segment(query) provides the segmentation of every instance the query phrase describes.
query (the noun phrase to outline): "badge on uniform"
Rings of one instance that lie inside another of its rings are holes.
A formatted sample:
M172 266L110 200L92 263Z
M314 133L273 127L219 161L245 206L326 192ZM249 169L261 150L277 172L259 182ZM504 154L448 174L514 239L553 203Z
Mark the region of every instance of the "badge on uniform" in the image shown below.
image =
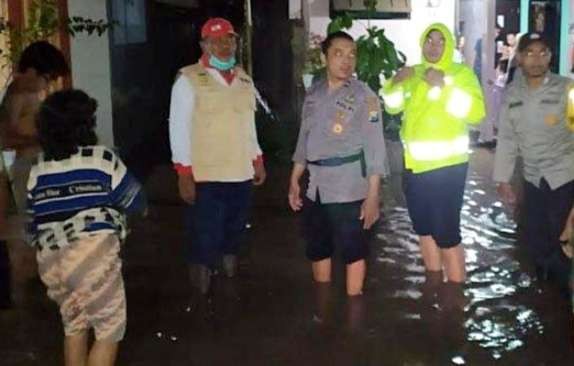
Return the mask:
M559 116L555 114L552 113L545 115L544 120L545 124L549 126L553 126L557 124L559 121Z
M340 123L335 123L333 126L333 133L337 134L341 134L342 133L344 129L342 124Z
M333 133L338 135L342 134L344 130L343 123L343 122L345 118L345 114L343 111L337 110L335 120L333 125L332 130Z
M569 85L568 92L568 100L566 114L567 125L570 130L570 131L574 132L574 85Z
M351 94L344 98L345 103L350 104L348 105L353 105L355 102L355 98L354 94Z
M208 85L209 83L209 77L207 73L205 72L201 72L196 75L198 75L198 79L199 85L204 86Z
M369 117L369 122L374 123L380 122L379 121L379 107L380 109L379 99L376 97L369 97L367 100L368 111Z

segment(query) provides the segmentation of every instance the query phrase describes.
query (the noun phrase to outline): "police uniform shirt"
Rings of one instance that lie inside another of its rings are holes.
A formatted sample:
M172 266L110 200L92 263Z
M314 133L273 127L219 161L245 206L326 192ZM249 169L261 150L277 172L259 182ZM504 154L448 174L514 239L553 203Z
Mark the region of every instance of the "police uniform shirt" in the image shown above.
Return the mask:
M321 203L340 203L357 201L366 198L368 187L367 177L374 175L387 175L386 153L382 127L382 120L379 99L365 84L355 79L350 79L337 90L329 91L327 80L321 80L310 88L303 105L301 126L293 161L299 164L337 157L346 157L364 151L366 176L364 178L360 160L337 166L320 166L309 164L310 179L307 194L308 199L316 201L318 192Z
M524 179L539 188L541 179L545 178L552 190L574 180L574 135L566 117L568 98L568 91L573 82L569 79L549 72L542 85L536 89L529 89L525 78L521 76L517 78L510 84L500 111L498 140L493 177L496 182L509 182L512 177L517 156L522 156L524 164Z

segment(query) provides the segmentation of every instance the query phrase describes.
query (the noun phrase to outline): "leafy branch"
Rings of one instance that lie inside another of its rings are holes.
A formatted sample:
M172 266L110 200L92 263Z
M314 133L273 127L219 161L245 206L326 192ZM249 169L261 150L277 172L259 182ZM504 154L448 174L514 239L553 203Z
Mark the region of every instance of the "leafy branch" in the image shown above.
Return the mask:
M73 36L79 33L86 33L89 35L96 33L99 37L115 24L101 20L95 20L78 16L74 16L69 18L62 18L59 16L58 7L56 0L32 0L28 6L27 12L28 16L26 22L23 27L18 27L4 19L0 18L0 35L5 35L8 42L8 46L6 50L0 50L0 57L4 59L2 66L11 68L18 60L24 49L30 44L37 41L49 39L62 30Z
M98 20L94 20L87 18L76 16L67 19L67 28L68 32L71 36L75 36L77 32L78 33L82 33L84 32L91 36L95 32L98 36L102 36L105 32L115 24L115 22L106 22L102 19Z

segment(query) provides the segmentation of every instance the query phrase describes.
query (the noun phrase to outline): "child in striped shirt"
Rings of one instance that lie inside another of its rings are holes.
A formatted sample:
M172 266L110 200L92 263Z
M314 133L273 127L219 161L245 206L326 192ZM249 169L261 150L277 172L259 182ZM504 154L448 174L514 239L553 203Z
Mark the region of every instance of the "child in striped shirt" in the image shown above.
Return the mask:
M36 123L42 151L31 171L28 183L28 207L31 220L29 227L30 241L37 249L38 268L41 279L46 284L49 297L59 304L65 333L64 349L66 365L114 365L119 342L124 336L126 324L126 301L119 254L121 241L126 237L125 214L145 208L145 202L140 186L128 172L120 159L112 150L98 144L95 132L95 113L98 103L81 90L68 90L55 93L48 97L41 106ZM95 335L95 343L88 350L88 332L93 327Z

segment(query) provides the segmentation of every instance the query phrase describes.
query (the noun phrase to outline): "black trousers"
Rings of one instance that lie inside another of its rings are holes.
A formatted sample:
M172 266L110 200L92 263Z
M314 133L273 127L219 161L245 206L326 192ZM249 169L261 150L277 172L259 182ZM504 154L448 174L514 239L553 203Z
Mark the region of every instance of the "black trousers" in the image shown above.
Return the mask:
M526 213L525 224L525 239L530 256L533 260L538 270L547 275L552 275L561 284L567 284L571 264L567 257L562 252L559 238L563 230L570 211L574 202L574 180L553 190L549 186L547 181L542 177L539 188L528 182L524 183L524 201Z
M8 250L6 241L0 241L0 309L9 307L11 303L11 288L10 263Z

